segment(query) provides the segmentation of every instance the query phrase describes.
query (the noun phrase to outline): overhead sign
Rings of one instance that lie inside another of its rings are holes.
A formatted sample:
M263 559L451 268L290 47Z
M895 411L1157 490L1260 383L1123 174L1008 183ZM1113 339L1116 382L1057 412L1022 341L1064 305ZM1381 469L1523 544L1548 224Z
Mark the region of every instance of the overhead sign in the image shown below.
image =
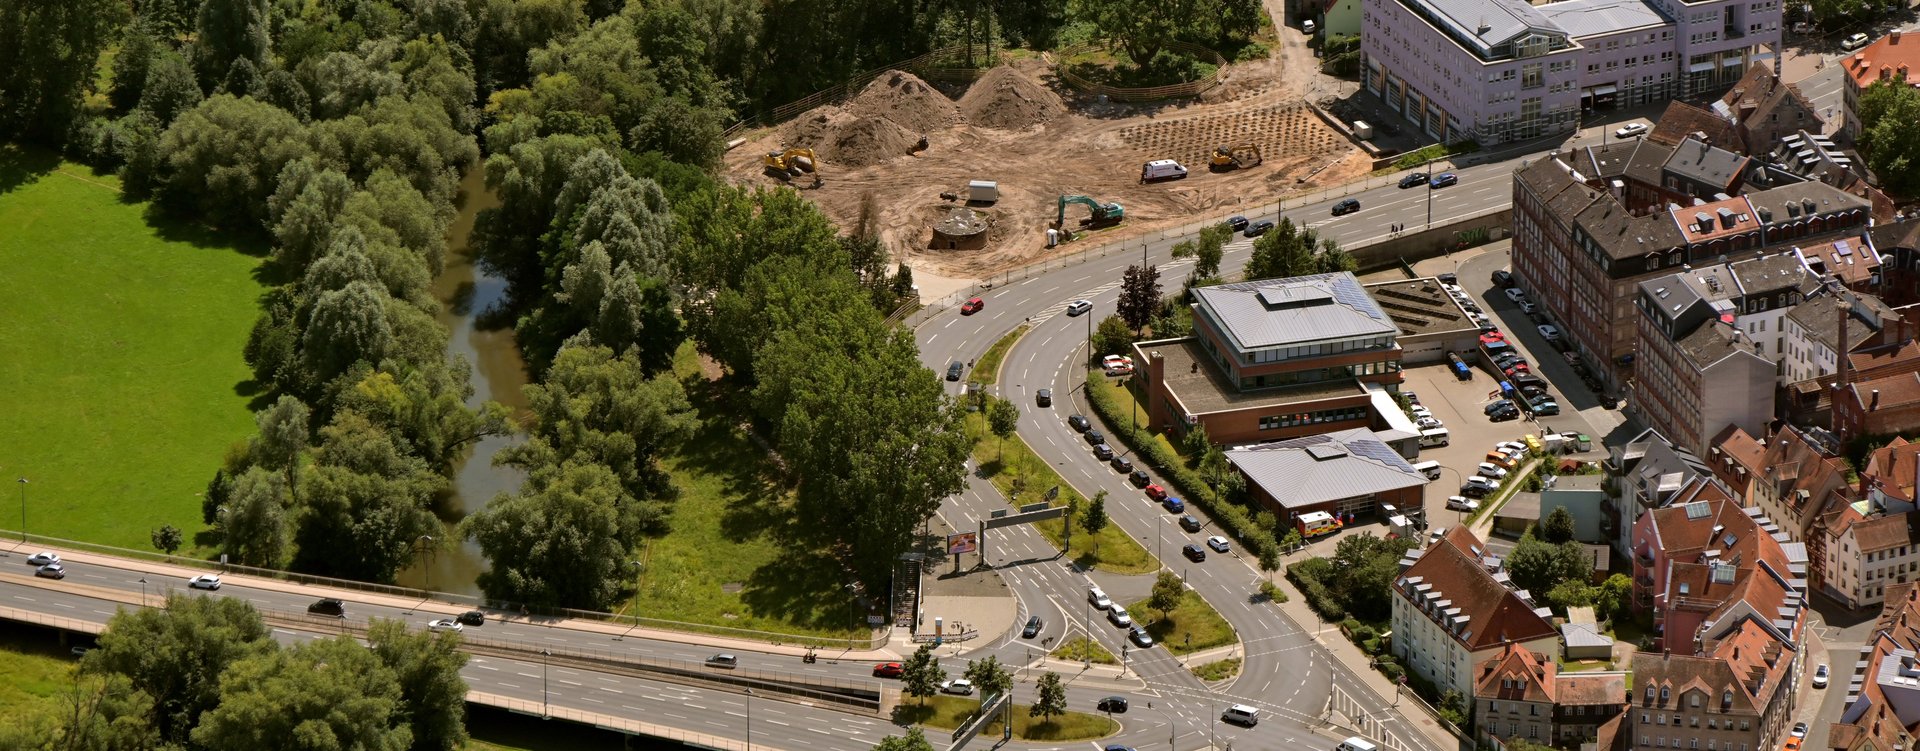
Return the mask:
M947 540L947 551L949 555L956 555L973 552L977 549L978 537L976 532L964 532L948 535Z
M1066 507L1060 506L1046 508L1044 504L1033 504L1026 508L1038 508L1038 510L1028 511L1012 515L987 519L982 522L983 528L992 529L1036 522L1065 516Z

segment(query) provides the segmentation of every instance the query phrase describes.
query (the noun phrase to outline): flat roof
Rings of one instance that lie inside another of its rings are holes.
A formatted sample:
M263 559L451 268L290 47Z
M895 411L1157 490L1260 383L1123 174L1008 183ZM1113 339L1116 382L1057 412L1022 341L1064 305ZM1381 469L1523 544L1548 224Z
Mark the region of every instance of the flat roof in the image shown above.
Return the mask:
M1536 7L1539 12L1574 38L1598 36L1669 23L1668 19L1646 0L1568 0Z
M1563 32L1543 15L1540 10L1521 0L1401 0L1401 2L1418 7L1431 19L1449 25L1454 33L1478 47L1477 51L1484 59L1492 48L1515 40L1531 30L1550 34Z
M1145 363L1153 352L1160 353L1163 359L1164 385L1187 413L1196 415L1268 405L1276 406L1346 397L1367 397L1369 393L1362 382L1352 379L1242 392L1222 374L1202 345L1194 338L1137 343L1141 363Z
M1437 331L1452 331L1478 328L1465 311L1440 285L1436 277L1378 282L1364 285L1365 289L1398 327L1403 334L1413 335Z
M1226 459L1285 508L1295 509L1336 500L1425 485L1429 480L1367 429L1361 428L1253 445L1226 451Z
M1219 325L1235 347L1247 351L1325 341L1397 335L1398 328L1349 271L1288 278L1251 281L1193 289L1197 306Z

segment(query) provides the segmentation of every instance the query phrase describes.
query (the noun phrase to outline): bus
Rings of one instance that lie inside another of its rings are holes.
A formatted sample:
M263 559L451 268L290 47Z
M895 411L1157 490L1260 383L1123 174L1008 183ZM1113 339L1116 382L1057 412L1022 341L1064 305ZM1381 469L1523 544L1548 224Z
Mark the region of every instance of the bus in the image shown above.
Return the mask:
M1310 539L1321 536L1334 533L1341 529L1342 524L1327 512L1310 512L1297 517L1297 525L1303 536Z

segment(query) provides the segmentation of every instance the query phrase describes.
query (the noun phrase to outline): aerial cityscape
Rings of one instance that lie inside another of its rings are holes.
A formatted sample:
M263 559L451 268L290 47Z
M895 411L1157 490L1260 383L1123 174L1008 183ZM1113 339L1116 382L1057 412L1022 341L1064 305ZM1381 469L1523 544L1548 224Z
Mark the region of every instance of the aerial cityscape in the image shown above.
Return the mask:
M718 751L1542 751L1915 751L1920 739L1920 81L1920 4L1868 0L494 0L0 0L0 480L0 749L109 751L699 749Z

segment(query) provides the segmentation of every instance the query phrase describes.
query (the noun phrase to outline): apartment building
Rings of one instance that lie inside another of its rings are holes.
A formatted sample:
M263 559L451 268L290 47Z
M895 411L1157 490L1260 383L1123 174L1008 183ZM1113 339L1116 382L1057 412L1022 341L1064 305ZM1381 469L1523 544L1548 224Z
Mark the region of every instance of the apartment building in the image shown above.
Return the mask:
M1573 131L1582 110L1635 106L1674 98L1706 96L1738 80L1750 64L1767 58L1779 46L1781 7L1777 0L1578 0L1534 6L1521 0L1363 0L1360 36L1365 88L1430 136L1450 142L1472 139L1487 145Z
M1831 559L1827 548L1835 511L1857 500L1857 492L1847 484L1847 467L1837 454L1838 444L1830 434L1781 421L1758 435L1731 426L1717 436L1706 456L1714 474L1732 490L1742 506L1753 507L1775 523L1788 542L1805 543L1809 564L1809 587L1817 589L1827 586L1827 571Z
M1634 533L1641 519L1655 509L1700 501L1733 499L1733 493L1698 456L1669 442L1656 431L1648 429L1624 444L1612 447L1603 466L1610 485L1607 499L1603 502L1602 531L1610 540L1616 553L1623 557L1631 555L1634 548ZM1653 606L1649 590L1637 605L1644 608Z
M1830 539L1826 543L1828 580L1827 591L1834 599L1857 608L1886 603L1888 594L1910 581L1920 581L1920 513L1915 513L1915 487L1920 484L1920 446L1896 437L1891 443L1870 453L1865 471L1861 472L1856 500L1836 507L1824 519Z
M1920 372L1907 372L1872 379L1852 380L1837 391L1833 400L1833 423L1835 432L1845 440L1860 436L1909 434L1920 431Z
M1862 648L1849 676L1846 664L1836 662L1830 684L1837 690L1840 685L1849 686L1847 700L1839 721L1830 724L1827 748L1843 751L1891 751L1915 748L1916 737L1920 737L1920 588L1910 583L1888 586L1884 606L1874 626L1873 635Z
M1844 70L1842 85L1845 114L1841 131L1848 140L1858 139L1860 124L1858 115L1860 98L1866 89L1877 82L1899 79L1913 79L1909 72L1920 66L1920 42L1897 29L1841 59Z
M1794 685L1796 648L1753 619L1743 620L1710 647L1696 655L1671 652L1637 652L1631 661L1635 687L1627 715L1630 726L1627 741L1634 749L1706 749L1712 751L1771 751L1786 739L1796 704Z
M1601 739L1625 709L1626 674L1615 671L1568 673L1558 671L1556 662L1545 655L1531 652L1516 644L1508 644L1499 654L1476 667L1473 717L1476 737L1484 745L1499 748L1516 739L1565 748L1582 748L1584 743L1594 743L1596 748L1612 748L1611 739L1603 743Z
M1874 296L1828 286L1811 295L1789 313L1783 323L1786 349L1782 364L1788 384L1826 378L1838 374L1841 352L1855 353L1880 346L1879 332L1901 320L1901 315Z
M1434 683L1442 691L1453 689L1463 696L1473 696L1477 665L1502 653L1510 644L1551 657L1559 654L1559 633L1548 620L1550 612L1530 599L1531 595L1515 588L1482 542L1463 526L1457 526L1428 548L1412 550L1400 563L1401 572L1395 581L1392 607L1393 651L1414 673Z
M1650 611L1658 633L1657 646L1692 654L1698 644L1717 638L1727 624L1751 614L1784 641L1798 643L1804 614L1807 560L1803 544L1783 543L1773 538L1778 529L1755 509L1743 508L1731 499L1693 502L1650 511L1636 527L1631 560L1635 607Z

